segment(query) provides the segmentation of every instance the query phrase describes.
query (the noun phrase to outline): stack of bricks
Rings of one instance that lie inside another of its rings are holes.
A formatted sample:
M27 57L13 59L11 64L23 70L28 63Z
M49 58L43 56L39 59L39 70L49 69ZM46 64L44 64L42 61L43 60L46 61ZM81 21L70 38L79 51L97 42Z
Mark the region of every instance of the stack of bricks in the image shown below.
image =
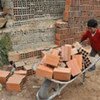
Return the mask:
M91 63L89 59L89 57L87 51L78 43L76 43L72 45L67 44L58 48L54 49L52 49L49 51L45 53L44 54L43 58L38 67L37 66L36 75L37 75L41 77L45 77L46 78L58 80L63 81L67 81L71 79L77 75L81 73L81 70L82 72L85 68L89 67L89 66Z
M80 41L81 36L82 34L86 29L86 24L89 19L94 18L98 20L99 23L100 15L100 1L98 0L66 0L64 13L63 15L63 19L62 23L59 24L65 23L69 26L65 26L67 25L64 26L70 30L65 30L66 32L68 34L62 34L62 32L60 30L63 30L63 27L59 27L59 32L57 31L56 33L56 38L54 39L56 39L55 43L60 46L61 45L68 43L72 44L75 41ZM88 41L86 41L85 45L88 44ZM58 30L58 28L56 25L57 30ZM66 35L69 34L70 34L70 36ZM58 37L60 37L59 41L58 38ZM60 33L60 35L57 34Z
M26 78L25 75L21 75L15 74L11 76L8 80L6 84L6 89L9 91L14 91L18 92L22 90L22 87L25 82Z
M30 49L26 49L24 50L16 51L12 51L8 53L8 57L9 61L12 61L17 62L24 59L30 58L34 58L34 56L41 56L41 50L36 50Z
M8 71L0 70L0 84L1 84L6 87L7 90L10 91L14 91L18 92L22 90L22 87L26 80L26 75L27 75L26 71L21 70L19 71L15 71L13 75L10 75L12 74Z
M62 81L67 81L79 74L82 72L80 71L84 71L82 70L87 67L92 63L87 64L89 63L85 61L87 59L88 55L85 55L85 57L84 55L85 59L83 58L83 53L78 51L80 50L76 48L78 47L76 47L72 45L67 44L59 48L53 49L45 53L44 54L43 58L38 67L37 66L36 75L37 75L41 77L49 78L50 79L54 79ZM84 50L82 49L86 50L84 48L81 49ZM85 52L87 51L83 51ZM84 66L83 64L84 62Z

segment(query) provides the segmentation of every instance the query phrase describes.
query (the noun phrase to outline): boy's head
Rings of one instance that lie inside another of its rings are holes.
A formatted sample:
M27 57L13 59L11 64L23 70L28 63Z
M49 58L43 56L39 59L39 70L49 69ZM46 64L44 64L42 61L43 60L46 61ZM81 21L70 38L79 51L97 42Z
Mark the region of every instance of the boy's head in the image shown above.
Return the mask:
M98 22L94 19L90 19L87 23L88 30L93 33L95 32L98 26Z

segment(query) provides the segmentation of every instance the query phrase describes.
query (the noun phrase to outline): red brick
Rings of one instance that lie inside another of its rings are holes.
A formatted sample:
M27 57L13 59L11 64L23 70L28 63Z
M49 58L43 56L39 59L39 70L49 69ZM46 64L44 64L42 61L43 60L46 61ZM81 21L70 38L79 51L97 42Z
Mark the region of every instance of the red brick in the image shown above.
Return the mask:
M70 28L56 28L56 33L59 34L69 34L70 32Z
M66 0L66 5L71 5L71 1L73 0Z
M61 46L64 44L64 40L59 41L61 40L56 40L55 43L56 45Z
M59 41L66 39L67 38L67 34L63 34L65 33L61 34L56 34L55 36L56 40L61 40Z
M80 54L76 54L78 55L74 55L73 54L72 59L75 58L76 58L78 64L81 70L82 68L82 61L83 63L82 55Z
M59 62L60 58L61 57L57 56L51 54L47 54L43 57L42 62L43 64L47 64L52 66L53 67L58 67Z
M45 65L40 65L37 67L36 74L38 76L43 77L51 79L53 74L53 68L49 67Z
M1 84L5 84L10 75L10 72L6 71L0 70L0 82Z
M64 20L60 19L56 21L55 26L58 28L68 28L68 23L63 21Z
M15 61L13 62L18 61L20 60L20 54L17 52L10 52L9 51L8 56L9 61Z
M68 21L69 16L69 12L64 11L63 15L63 19L64 21Z
M71 58L71 51L72 47L73 46L69 45L65 44L67 45L61 47L61 56L63 61L69 61Z
M59 56L59 53L60 51L56 49L52 49L51 54L57 56Z
M9 91L14 91L18 92L22 90L22 86L25 81L25 76L23 75L17 75L15 74L9 78L6 84L6 89Z
M66 63L69 68L71 68L71 72L72 76L74 76L78 75L81 71L76 59L73 59L71 60Z
M71 68L56 68L54 69L53 78L57 80L66 81L70 80L71 76Z

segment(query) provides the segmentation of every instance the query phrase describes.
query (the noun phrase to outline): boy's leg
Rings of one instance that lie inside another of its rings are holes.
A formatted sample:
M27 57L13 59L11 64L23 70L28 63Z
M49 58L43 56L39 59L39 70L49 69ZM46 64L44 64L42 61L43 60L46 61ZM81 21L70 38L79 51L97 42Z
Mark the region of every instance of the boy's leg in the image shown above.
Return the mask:
M96 51L92 49L90 53L90 55L91 57L95 57L97 53ZM96 69L96 68L95 64L93 67L88 70L91 71L92 71Z
M100 51L97 52L100 57Z

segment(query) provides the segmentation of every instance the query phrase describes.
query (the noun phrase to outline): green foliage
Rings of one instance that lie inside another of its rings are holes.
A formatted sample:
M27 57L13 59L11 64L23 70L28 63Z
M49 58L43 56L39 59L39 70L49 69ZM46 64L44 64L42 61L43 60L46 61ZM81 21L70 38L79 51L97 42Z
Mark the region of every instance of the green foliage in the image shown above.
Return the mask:
M12 49L12 45L9 34L6 34L1 38L0 43L0 66L5 65L3 64L8 64L8 54L7 56L9 50L10 51Z

